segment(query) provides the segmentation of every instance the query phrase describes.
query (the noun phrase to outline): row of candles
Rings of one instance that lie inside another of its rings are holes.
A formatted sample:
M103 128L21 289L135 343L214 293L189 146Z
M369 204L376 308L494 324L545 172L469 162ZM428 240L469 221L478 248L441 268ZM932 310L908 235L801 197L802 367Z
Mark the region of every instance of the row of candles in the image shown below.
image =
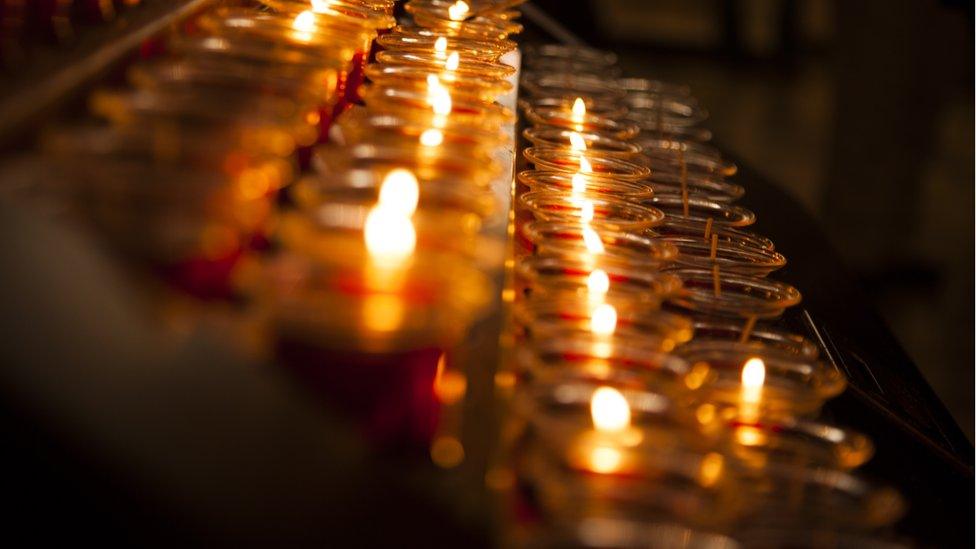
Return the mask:
M735 203L746 191L731 179L737 168L708 143L711 134L700 126L708 115L685 87L653 80L621 78L612 53L580 47L547 45L525 49L519 105L526 121L523 171L517 173L511 362L499 375L511 404L510 464L520 510L513 539L528 543L604 546L885 546L882 530L900 517L904 506L897 492L870 482L851 471L869 460L874 449L867 436L815 420L824 402L843 391L846 381L836 368L818 358L818 348L804 337L777 326L776 319L801 300L797 289L767 277L787 262L769 239L750 230L756 214Z

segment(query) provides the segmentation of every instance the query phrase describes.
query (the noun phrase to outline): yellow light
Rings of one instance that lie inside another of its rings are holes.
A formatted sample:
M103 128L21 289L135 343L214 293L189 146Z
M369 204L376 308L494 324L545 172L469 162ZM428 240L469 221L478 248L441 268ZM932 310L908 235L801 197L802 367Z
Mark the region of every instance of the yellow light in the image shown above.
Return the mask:
M619 432L629 428L631 421L631 412L629 404L623 394L615 388L603 386L596 389L591 397L590 410L594 427L600 432Z
M591 330L594 334L602 336L611 336L615 331L617 320L617 312L614 306L608 303L602 303L593 310L591 317Z
M595 472L603 474L608 474L617 471L622 463L623 457L619 449L608 446L596 446L591 451L589 457L590 468Z
M586 188L586 181L584 176L580 173L577 173L572 176L572 193L581 193L585 192Z
M428 91L427 96L427 102L432 108L435 114L439 116L447 116L452 111L453 105L449 90L441 83L439 78L435 75L428 75L427 78Z
M446 70L450 71L454 71L458 69L460 61L459 53L455 51L450 54L447 59L445 66Z
M437 38L434 44L434 50L438 57L442 57L446 52L447 47L448 43L446 37L441 36Z
M585 246L590 254L601 254L605 252L605 247L598 233L588 225L587 225L582 228L582 235Z
M706 487L714 486L721 477L724 466L724 458L718 453L712 452L705 455L700 465L699 480L702 485Z
M415 212L419 199L419 186L416 178L413 173L406 169L399 168L390 171L384 179L379 192L378 205L406 217L410 216Z
M592 165L585 156L581 155L580 158L580 172L585 173L592 173L593 171Z
M305 10L297 15L292 22L292 28L297 32L297 38L303 41L310 41L312 37L312 33L315 29L315 14L310 10Z
M576 132L571 132L569 136L569 140L571 145L571 150L576 151L586 151L587 147L586 143L581 134Z
M364 297L362 313L364 325L370 330L378 332L391 332L401 327L405 314L405 305L400 297L390 294L372 294Z
M589 200L584 199L582 202L581 207L580 217L583 223L588 223L592 222L595 216L595 207L593 202Z
M442 132L438 129L430 128L421 133L420 140L421 144L427 147L435 147L442 144L444 137Z
M586 107L585 103L581 97L577 97L574 102L572 108L572 118L574 122L581 123L585 119L586 113Z
M609 289L610 281L606 272L601 269L593 270L588 277L587 284L588 289L591 294L597 294L601 295L607 293Z
M411 256L416 246L416 233L410 218L404 215L398 209L388 208L380 205L373 208L367 216L364 231L364 236L367 250L372 258L379 263L396 265L401 263Z
M329 11L331 7L332 0L311 0L311 6L313 11L317 13L323 13Z
M469 5L463 0L458 0L452 5L448 9L449 18L453 21L463 21L466 17L470 10Z
M758 358L751 358L744 364L741 375L742 391L742 399L744 403L757 403L760 399L766 373L765 365L762 359Z

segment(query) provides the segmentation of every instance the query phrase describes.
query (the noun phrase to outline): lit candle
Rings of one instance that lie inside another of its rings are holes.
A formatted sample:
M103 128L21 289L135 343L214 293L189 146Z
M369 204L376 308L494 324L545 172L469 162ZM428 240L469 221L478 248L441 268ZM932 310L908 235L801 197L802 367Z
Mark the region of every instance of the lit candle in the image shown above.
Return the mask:
M449 18L453 21L462 21L467 18L470 8L468 4L463 0L458 0L448 8Z
M630 428L631 420L631 413L629 404L624 396L616 389L609 387L600 387L592 394L590 410L592 422L596 432L588 453L588 466L595 472L602 474L611 474L618 471L623 462L623 454L620 448L619 436Z
M743 445L752 446L760 444L764 441L765 436L761 429L753 425L759 420L763 388L765 380L766 370L764 361L759 358L751 358L742 366L739 419L742 424L736 431L736 440Z
M571 119L576 125L576 131L583 131L584 128L583 123L585 120L587 111L585 103L581 97L577 97L575 100L571 109Z

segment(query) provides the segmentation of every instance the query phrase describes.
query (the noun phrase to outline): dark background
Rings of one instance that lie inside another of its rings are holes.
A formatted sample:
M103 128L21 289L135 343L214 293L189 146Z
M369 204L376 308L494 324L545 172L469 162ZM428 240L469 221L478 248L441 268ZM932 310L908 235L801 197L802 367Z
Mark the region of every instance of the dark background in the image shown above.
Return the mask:
M780 185L814 215L881 314L968 435L973 438L974 339L973 309L974 221L973 3L960 1L912 0L611 0L573 2L535 1L589 43L619 52L626 74L688 83L712 116L708 123L720 145Z

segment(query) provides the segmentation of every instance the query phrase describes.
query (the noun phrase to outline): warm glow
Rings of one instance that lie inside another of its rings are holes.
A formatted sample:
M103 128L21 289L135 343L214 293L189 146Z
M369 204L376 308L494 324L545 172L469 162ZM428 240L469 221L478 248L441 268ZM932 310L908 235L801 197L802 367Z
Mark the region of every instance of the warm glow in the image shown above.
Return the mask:
M409 258L416 246L416 233L410 218L404 215L399 210L379 205L371 210L367 217L364 229L364 236L367 249L371 257L379 262L397 264Z
M581 173L577 173L573 175L571 180L572 184L572 193L581 193L585 192L586 186L586 179Z
M376 332L391 332L401 327L405 314L405 304L399 296L388 294L373 294L365 296L363 301L362 312L364 325L369 329Z
M576 132L571 132L569 135L569 139L571 146L571 150L576 151L587 151L587 146L585 141L581 134Z
M743 367L741 376L742 390L742 401L748 403L757 403L760 399L766 373L764 361L759 358L750 358Z
M317 13L323 13L329 11L331 7L332 0L311 0L312 10Z
M615 388L603 386L595 390L591 398L590 411L594 427L600 432L619 432L629 428L631 421L631 412L629 404L623 394Z
M617 312L614 306L608 303L602 303L593 310L590 323L591 331L595 334L603 336L609 336L613 334L615 330L617 322Z
M444 137L442 132L438 129L430 128L421 133L420 140L421 144L427 147L434 147L440 145L443 141Z
M452 5L448 9L449 18L453 21L463 21L466 17L470 10L469 5L463 0L458 0Z
M605 252L605 247L598 233L588 225L587 225L582 228L582 237L587 251L592 254L601 254Z
M596 446L590 451L589 458L589 464L591 469L595 472L603 474L608 474L616 472L621 466L623 459L623 455L619 449L609 446Z
M445 63L446 70L450 71L454 71L458 69L460 61L459 53L455 51L450 54L447 59Z
M584 199L580 207L581 209L580 216L582 223L589 223L594 220L595 214L595 207L592 201Z
M408 217L412 215L416 209L419 199L419 186L416 178L412 172L403 168L390 171L384 179L379 192L378 205L396 212L403 216Z
M586 107L585 103L581 97L577 97L574 102L572 108L572 118L574 122L581 122L585 119L586 113Z
M364 228L364 237L367 249L371 257L378 262L388 264L398 264L410 257L416 247L416 232L410 217L416 209L419 197L419 187L416 179L409 170L397 169L387 174L380 189L377 205L371 210L367 216Z
M297 15L292 22L292 28L296 31L298 39L306 42L312 39L312 33L315 29L316 24L315 15L312 10L305 10Z
M580 158L580 172L585 173L592 173L593 171L592 165L585 156L581 155Z
M435 75L428 75L427 80L428 87L427 102L432 108L435 114L442 116L447 116L452 111L453 105L449 90L441 83L439 78Z
M446 52L447 46L448 45L447 38L442 36L437 38L434 44L434 49L435 53L437 53L439 57L443 56Z
M721 478L724 467L724 458L718 453L712 452L704 456L701 463L699 474L699 480L702 485L706 487L714 486Z
M608 292L610 283L609 277L605 271L601 269L593 270L588 277L587 286L590 294L605 294Z

